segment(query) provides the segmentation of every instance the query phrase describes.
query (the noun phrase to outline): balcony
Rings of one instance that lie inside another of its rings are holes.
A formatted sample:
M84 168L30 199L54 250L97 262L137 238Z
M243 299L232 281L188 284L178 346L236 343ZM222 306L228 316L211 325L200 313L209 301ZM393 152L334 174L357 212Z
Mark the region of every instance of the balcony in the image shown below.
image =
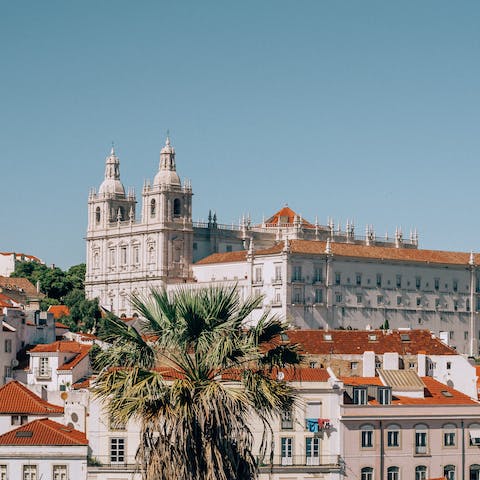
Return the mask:
M39 380L48 380L52 378L52 369L50 368L35 368L34 371L35 378Z
M275 455L271 464L265 458L263 462L260 462L260 473L264 472L279 473L308 473L313 472L317 473L326 472L341 472L343 469L343 463L341 457L338 455L327 455L313 456L297 455L285 456Z
M280 277L275 277L271 279L271 284L274 285L282 285L282 278Z
M416 445L415 450L415 454L420 455L426 455L427 453L427 447L423 445Z
M297 284L303 284L305 283L305 279L303 277L293 276L291 280L292 283Z

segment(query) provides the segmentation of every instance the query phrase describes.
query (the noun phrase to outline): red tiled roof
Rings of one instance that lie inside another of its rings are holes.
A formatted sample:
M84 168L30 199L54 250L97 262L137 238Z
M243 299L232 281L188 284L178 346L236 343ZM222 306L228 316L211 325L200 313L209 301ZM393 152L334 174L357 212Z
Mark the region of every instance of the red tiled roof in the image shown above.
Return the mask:
M17 414L40 415L49 415L55 413L63 413L63 408L59 406L48 403L35 394L26 387L17 381L11 381L0 388L0 414Z
M59 319L64 316L68 316L70 315L70 311L68 306L64 305L50 305L47 311L53 314L53 315L55 319Z
M90 386L91 381L92 377L90 377L75 383L72 386L74 390L83 389L89 388Z
M410 330L406 331L392 330L331 330L327 331L319 330L290 330L286 332L290 342L299 345L301 353L324 355L356 354L361 355L366 351L373 351L377 354L383 354L389 352L397 352L401 354L410 354L415 355L421 352L431 355L458 355L456 351L446 345L437 338L432 338L431 332L424 330ZM408 335L409 341L402 341L402 335ZM370 339L375 335L375 340Z
M43 263L38 257L31 255L22 253L10 252L0 252L0 255L9 256L15 255L17 257L22 257L30 259L32 261L38 262L39 263Z
M64 324L60 322L55 322L55 328L61 329L65 329L69 330L69 327Z
M402 248L371 246L355 244L331 242L331 251L334 256L343 257L366 258L390 261L398 261L412 263L429 263L455 265L468 265L470 257L470 253L418 249L410 248ZM325 255L326 242L313 240L289 240L290 252L295 254L318 255ZM240 262L246 260L246 251L240 252L228 252L220 254L213 254L199 261L195 264L206 264L217 263ZM276 253L280 253L283 248L283 242L281 242L268 249L255 251L254 254L258 256ZM475 254L475 264L480 264L480 254ZM238 255L243 252L243 257Z
M13 299L6 295L2 293L0 293L0 308L7 307L9 307L10 308L19 306L19 304L13 300Z
M307 228L314 228L314 225L305 220L299 215L287 206L286 206L274 214L268 219L264 223L272 225L293 224L297 216L301 219L301 225Z
M369 385L382 386L383 384L380 378L378 377L341 377L341 381L346 385L358 386L359 385Z
M0 276L0 287L11 290L20 290L25 292L28 296L33 297L43 297L44 295L36 291L36 287L26 278L20 277L10 277Z
M58 367L58 370L70 370L86 357L92 347L88 345L81 344L75 341L57 341L50 344L38 344L27 353L56 353L54 352L72 353L77 354L75 357Z
M84 433L51 420L47 419L39 419L19 427L0 436L0 445L37 446L65 446L88 445L88 441Z

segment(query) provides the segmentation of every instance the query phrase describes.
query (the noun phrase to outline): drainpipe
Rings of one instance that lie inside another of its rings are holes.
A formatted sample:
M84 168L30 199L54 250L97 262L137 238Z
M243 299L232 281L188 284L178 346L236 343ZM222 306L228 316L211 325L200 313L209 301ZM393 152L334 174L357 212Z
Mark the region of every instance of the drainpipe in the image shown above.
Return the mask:
M384 448L384 434L383 423L380 419L379 423L380 429L380 480L384 480L384 453L385 455Z
M465 480L465 434L464 421L462 420L461 419L462 438L462 480Z

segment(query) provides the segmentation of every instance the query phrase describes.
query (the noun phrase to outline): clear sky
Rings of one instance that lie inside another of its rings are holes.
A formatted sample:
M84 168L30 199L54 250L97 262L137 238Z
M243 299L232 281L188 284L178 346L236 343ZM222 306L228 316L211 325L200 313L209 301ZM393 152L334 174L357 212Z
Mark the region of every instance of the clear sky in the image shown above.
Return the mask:
M191 179L194 192L194 219L206 219L209 209L216 210L220 223L236 222L244 212L259 222L287 203L309 220L355 220L358 234L372 223L378 234L393 233L397 224L407 232L416 225L422 248L480 251L480 223L476 207L480 169L480 1L367 1L277 0L207 1L3 1L0 2L0 148L1 222L0 251L23 251L64 267L84 261L88 189L102 182L105 158L113 140L121 163L121 180L140 194L144 179L154 177L167 128L177 152L177 168L181 177Z

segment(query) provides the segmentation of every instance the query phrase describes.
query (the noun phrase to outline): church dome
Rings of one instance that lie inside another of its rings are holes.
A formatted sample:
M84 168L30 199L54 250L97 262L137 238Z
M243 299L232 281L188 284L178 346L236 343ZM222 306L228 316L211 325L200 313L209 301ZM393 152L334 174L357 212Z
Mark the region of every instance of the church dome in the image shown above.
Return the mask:
M165 145L162 149L160 153L160 163L159 170L155 177L153 182L154 186L165 185L165 184L169 185L180 186L181 184L180 179L176 171L175 158L175 149L171 146L169 137L167 137Z
M106 159L105 178L99 188L99 194L106 194L125 195L125 190L123 185L120 179L119 162L119 158L115 154L114 148L112 147L111 153Z

